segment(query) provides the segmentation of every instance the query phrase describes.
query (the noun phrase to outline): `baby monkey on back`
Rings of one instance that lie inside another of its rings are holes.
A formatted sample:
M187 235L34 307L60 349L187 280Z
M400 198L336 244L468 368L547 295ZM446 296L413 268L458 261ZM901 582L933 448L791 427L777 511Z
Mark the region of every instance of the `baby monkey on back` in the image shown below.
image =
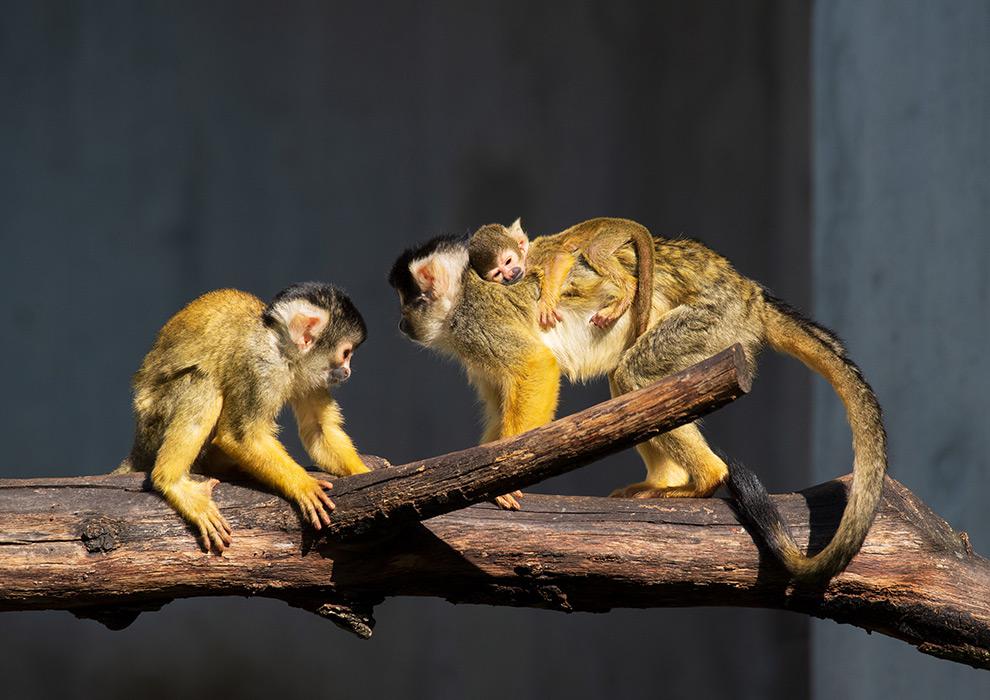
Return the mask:
M294 503L314 529L329 524L333 503L325 492L332 484L313 477L294 461L276 437L278 413L287 402L292 406L304 446L317 467L333 474L346 475L368 471L342 427L342 416L328 389L349 379L351 356L367 335L364 321L348 296L329 284L299 283L282 291L267 305L253 295L232 289L209 292L187 305L166 323L133 379L136 426L133 449L115 473L134 471L150 472L152 485L180 515L197 530L203 548L221 553L231 542L231 528L211 497L218 480L195 481L189 476L192 469L212 474L240 470Z
M631 220L612 218L596 218L576 225L556 234L537 237L530 243L518 218L508 229L495 225L484 226L473 234L469 243L469 261L474 271L487 280L511 286L523 278L528 268L540 276L540 297L537 308L540 325L545 329L553 327L562 318L557 310L568 274L580 255L589 267L602 278L613 283L620 295L591 317L591 322L600 328L607 328L634 304L634 325L637 337L647 329L652 303L654 263L654 240L646 228ZM616 258L617 251L630 241L635 245L638 273L633 277Z

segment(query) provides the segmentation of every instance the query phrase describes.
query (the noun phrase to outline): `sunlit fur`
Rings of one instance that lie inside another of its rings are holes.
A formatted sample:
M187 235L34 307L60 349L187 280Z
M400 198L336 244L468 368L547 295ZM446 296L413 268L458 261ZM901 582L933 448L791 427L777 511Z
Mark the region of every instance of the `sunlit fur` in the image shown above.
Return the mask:
M530 429L550 420L554 414L561 370L574 381L607 374L613 396L639 389L738 343L752 369L763 345L794 356L829 380L844 403L853 433L854 479L848 503L833 541L812 558L803 556L757 478L739 465L728 465L710 449L696 424L684 425L636 447L647 467L647 479L616 491L614 495L640 498L709 496L728 479L740 509L796 579L825 579L842 570L862 545L877 508L886 467L885 436L877 400L837 338L826 329L806 319L757 284L736 272L728 261L694 240L655 238L653 292L647 332L636 338L626 315L605 332L588 324L592 314L619 291L584 264L574 264L563 288L558 309L564 320L553 330L542 334L537 323L538 275L527 274L523 281L508 287L485 281L466 265L460 283L441 304L433 301L432 291L417 304L409 301L430 287L426 280L413 278L407 265L411 259L427 259L440 250L451 260L450 249L467 245L462 239L436 239L399 258L389 280L400 293L405 332L422 344L451 353L463 363L485 406L485 441ZM628 270L634 270L635 258L628 244L616 251L616 259Z
M246 473L296 504L306 519L317 528L329 522L328 510L333 506L324 492L327 482L313 478L290 457L276 437L278 412L288 402L295 412L303 444L318 467L337 475L368 471L342 428L339 409L328 393L330 370L338 363L340 344L359 345L365 338L365 324L349 299L330 285L305 283L283 290L268 307L253 295L230 289L208 293L190 303L166 322L133 379L136 426L133 449L117 471L149 471L152 485L194 527L204 548L222 552L230 543L231 530L210 496L216 480L196 481L188 476L191 470L217 475L234 469Z
M578 264L585 266L609 287L609 295L590 316L590 322L601 328L607 328L625 316L626 309L633 308L632 320L636 335L642 334L649 325L652 281L654 242L648 230L638 223L625 219L602 217L580 223L556 234L541 236L530 241L518 218L509 228L494 223L482 226L471 237L468 244L470 265L482 279L492 279L492 270L498 270L496 280L509 285L518 282L518 276L507 280L503 259L509 253L521 259L520 268L538 277L540 290L537 306L538 320L543 330L554 327L564 314L559 308L566 283L573 287L572 267ZM634 269L627 269L619 260L619 250L630 250L629 242L636 251Z
M449 314L454 304L461 294L462 274L467 264L467 250L462 248L452 248L428 257L413 260L407 265L410 275L429 284L429 292L434 309L434 313L424 318L419 341L426 345L430 345L443 335L442 322Z

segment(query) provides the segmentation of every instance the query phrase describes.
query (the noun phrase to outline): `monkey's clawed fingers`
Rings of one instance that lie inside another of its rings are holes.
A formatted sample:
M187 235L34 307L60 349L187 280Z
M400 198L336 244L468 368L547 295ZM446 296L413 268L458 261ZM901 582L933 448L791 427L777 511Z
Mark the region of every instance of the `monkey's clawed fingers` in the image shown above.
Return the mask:
M554 308L546 307L548 308L541 307L539 313L539 322L541 327L545 330L555 327L558 322L563 320L562 315Z
M187 481L183 492L190 501L185 513L187 517L198 530L200 545L207 552L214 551L218 554L222 554L232 541L232 528L221 514L217 505L212 499L213 488L220 482L214 478L197 483Z
M300 495L297 500L298 505L305 519L311 524L314 529L319 530L324 526L329 526L331 522L329 511L335 510L335 505L325 491L333 487L329 481L313 479L311 488Z
M211 549L220 555L232 543L232 529L212 502L207 513L200 517L196 524L199 529L201 544L208 553Z
M525 495L522 492L517 490L509 494L499 496L494 499L495 504L504 509L509 510L520 510L521 507L517 499L521 498Z
M604 329L614 323L617 319L609 315L598 312L590 320L590 322L600 329Z

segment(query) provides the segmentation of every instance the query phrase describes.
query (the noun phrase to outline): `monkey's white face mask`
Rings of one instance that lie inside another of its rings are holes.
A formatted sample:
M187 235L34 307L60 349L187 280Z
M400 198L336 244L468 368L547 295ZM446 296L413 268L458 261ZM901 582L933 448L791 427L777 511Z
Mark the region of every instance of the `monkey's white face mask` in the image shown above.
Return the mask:
M468 265L468 252L465 246L444 248L409 263L408 270L415 292L412 298L405 298L405 294L400 291L400 300L402 316L399 326L401 331L412 340L425 346L432 346L441 335L447 318L461 294L462 277Z

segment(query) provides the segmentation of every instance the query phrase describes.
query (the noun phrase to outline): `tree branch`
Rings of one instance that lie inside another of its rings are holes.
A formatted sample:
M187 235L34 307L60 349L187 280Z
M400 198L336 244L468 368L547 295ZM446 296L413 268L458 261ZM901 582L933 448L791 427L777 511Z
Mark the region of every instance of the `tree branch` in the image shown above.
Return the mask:
M685 499L662 501L528 496L522 512L507 512L485 505L449 512L550 476L701 415L701 407L721 404L749 387L733 351L639 393L620 397L517 438L337 482L335 526L328 539L300 526L299 518L284 499L242 485L222 484L214 494L235 530L235 542L222 558L201 553L189 529L159 497L147 491L141 475L0 481L0 610L67 609L117 628L174 598L212 595L257 595L281 599L320 615L362 636L371 635L373 606L384 597L398 595L438 596L450 601L602 612L614 607L723 605L783 608L853 624L905 640L926 653L990 669L990 564L973 553L964 534L958 534L903 487L888 479L880 513L863 549L846 571L821 589L794 588L772 557L758 549L725 500ZM845 479L774 499L797 537L814 551L830 539L846 499ZM422 524L409 522L447 512Z

